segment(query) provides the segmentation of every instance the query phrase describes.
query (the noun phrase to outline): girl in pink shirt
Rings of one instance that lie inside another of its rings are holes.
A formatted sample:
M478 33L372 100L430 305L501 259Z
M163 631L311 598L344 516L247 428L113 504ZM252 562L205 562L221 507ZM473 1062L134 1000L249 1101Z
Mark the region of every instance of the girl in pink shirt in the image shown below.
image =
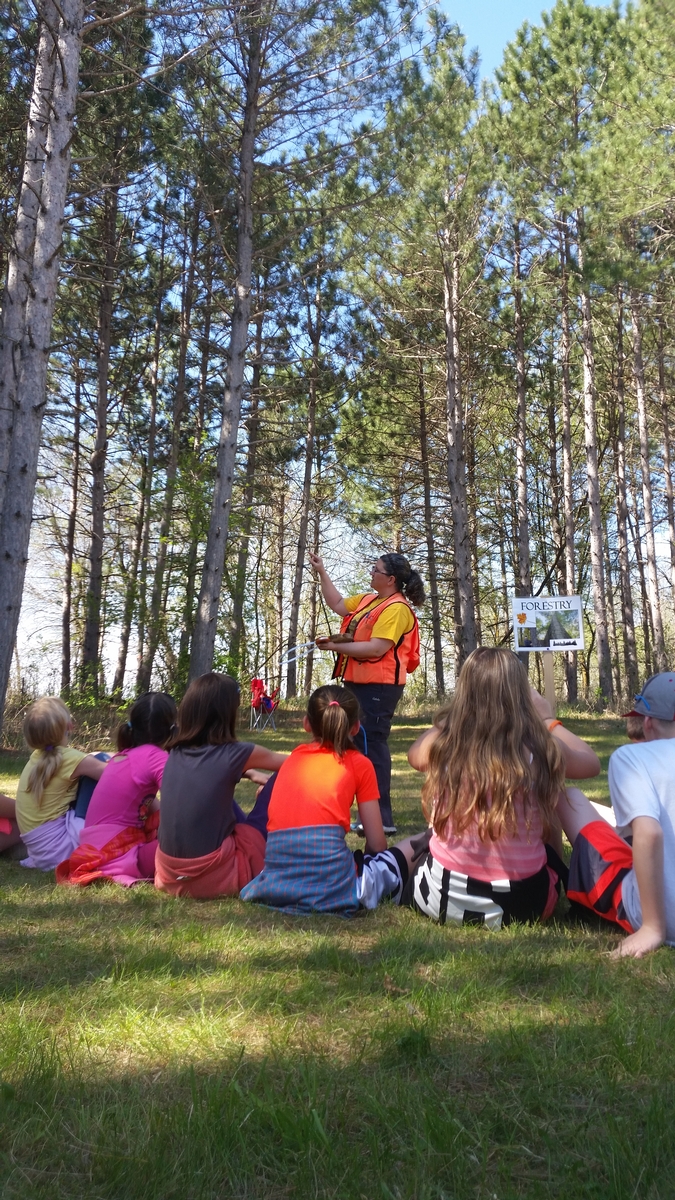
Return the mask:
M499 648L479 648L468 657L460 673L452 704L439 712L434 725L410 750L411 764L427 772L422 794L423 810L431 826L427 852L418 866L409 893L413 908L437 921L480 924L496 929L511 922L546 919L554 910L565 869L549 840L560 844L560 831L554 810L564 781L565 765L562 750L537 711L524 667L512 651Z
M158 807L157 796L168 754L163 747L169 739L176 719L176 704L166 693L149 693L140 697L131 708L128 719L117 732L117 754L110 759L93 793L80 837L80 847L55 869L57 882L84 885L100 878L108 878L126 887L143 880L153 882L157 847Z

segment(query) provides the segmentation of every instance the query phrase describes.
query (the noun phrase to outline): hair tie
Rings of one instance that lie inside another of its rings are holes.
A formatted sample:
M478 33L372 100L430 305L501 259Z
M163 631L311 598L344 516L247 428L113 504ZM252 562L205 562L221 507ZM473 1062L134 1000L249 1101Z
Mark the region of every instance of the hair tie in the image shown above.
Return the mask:
M132 724L130 720L127 720L126 724L127 728L131 730L132 728Z
M44 747L43 748L44 752L53 752L55 748L54 745L48 745Z
M337 700L332 700L331 702L330 700L328 707L332 706L336 706L341 707L340 702Z

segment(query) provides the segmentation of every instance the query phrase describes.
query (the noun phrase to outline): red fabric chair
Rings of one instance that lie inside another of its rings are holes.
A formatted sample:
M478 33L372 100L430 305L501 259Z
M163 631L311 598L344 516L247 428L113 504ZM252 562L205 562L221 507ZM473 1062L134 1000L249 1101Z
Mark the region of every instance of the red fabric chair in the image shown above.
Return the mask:
M279 687L270 694L263 680L255 677L251 682L251 705L249 729L263 730L270 726L276 731L276 725L274 715L279 702Z

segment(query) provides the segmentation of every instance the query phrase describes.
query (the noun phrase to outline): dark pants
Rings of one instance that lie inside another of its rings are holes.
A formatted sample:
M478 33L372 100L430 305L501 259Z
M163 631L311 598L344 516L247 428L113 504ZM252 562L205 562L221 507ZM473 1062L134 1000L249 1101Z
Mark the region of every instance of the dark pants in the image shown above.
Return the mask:
M387 744L395 711L404 689L403 685L385 684L362 684L345 681L343 685L357 697L361 710L361 729L354 740L356 745L371 761L375 769L380 795L380 809L384 826L393 826L394 822L391 806L391 754Z
M95 788L98 781L86 776L82 776L79 780L75 801L73 805L75 816L79 818L86 818L89 805ZM107 762L112 755L102 752L93 756L102 761Z
M267 839L267 824L268 808L277 775L276 771L258 793L253 809L246 815L237 803L233 800L233 809L236 823L244 823L256 829Z

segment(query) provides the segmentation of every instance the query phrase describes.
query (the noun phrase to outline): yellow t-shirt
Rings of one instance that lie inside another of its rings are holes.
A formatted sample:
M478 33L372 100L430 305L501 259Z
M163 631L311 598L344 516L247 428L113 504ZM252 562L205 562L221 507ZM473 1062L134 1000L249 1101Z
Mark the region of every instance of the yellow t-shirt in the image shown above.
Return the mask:
M406 602L402 601L398 603L390 604L376 620L372 630L372 637L391 640L396 645L402 636L412 630L414 625L414 615ZM364 598L369 593L363 593L343 600L349 613L353 613ZM359 614L360 617L382 603L382 599L376 596L373 602L364 607Z
M32 793L26 790L30 773L42 752L37 750L33 752L20 777L16 799L16 817L20 834L28 832L47 822L57 818L67 811L76 795L79 779L71 780L72 773L87 755L83 752L67 746L61 748L61 761L55 774L44 790L41 804L38 806Z

